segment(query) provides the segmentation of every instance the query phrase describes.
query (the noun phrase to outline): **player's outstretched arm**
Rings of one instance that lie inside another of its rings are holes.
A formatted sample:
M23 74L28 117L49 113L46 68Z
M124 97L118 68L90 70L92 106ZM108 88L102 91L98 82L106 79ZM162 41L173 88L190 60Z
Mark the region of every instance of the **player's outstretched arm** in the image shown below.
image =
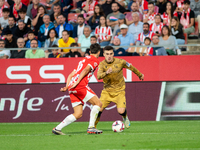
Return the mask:
M86 68L84 68L82 72L81 72L77 81L72 85L70 89L75 88L79 83L91 70L91 66L89 65L87 65Z

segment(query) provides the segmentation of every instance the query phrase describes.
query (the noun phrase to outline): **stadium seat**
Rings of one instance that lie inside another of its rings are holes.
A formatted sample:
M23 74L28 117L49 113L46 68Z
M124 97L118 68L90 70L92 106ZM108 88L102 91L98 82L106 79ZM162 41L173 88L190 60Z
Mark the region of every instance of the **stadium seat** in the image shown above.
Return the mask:
M187 33L184 33L185 40L185 44L187 44Z
M68 22L76 22L77 20L77 16L81 13L69 13L68 16Z

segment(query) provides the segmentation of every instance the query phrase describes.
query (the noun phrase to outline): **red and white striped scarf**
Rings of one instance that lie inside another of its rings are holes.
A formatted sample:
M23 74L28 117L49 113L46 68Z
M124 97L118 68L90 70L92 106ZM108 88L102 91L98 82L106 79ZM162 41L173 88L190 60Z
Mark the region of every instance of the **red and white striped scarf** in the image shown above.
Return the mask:
M183 8L183 4L184 0L178 0L177 3L177 7L179 8Z
M160 23L157 27L156 23L153 23L151 29L151 31L155 33L157 30L160 34L162 29L162 27L165 25L162 23Z
M182 15L180 19L180 22L184 27L185 30L188 26L190 22L190 17L189 17L191 9L189 8L188 8L186 16L186 19L184 18L185 10L183 10Z
M15 4L14 3L13 10L13 14L15 18L18 18L19 16L17 11L15 7L17 5ZM19 9L23 8L22 7L22 3L20 1L20 4Z

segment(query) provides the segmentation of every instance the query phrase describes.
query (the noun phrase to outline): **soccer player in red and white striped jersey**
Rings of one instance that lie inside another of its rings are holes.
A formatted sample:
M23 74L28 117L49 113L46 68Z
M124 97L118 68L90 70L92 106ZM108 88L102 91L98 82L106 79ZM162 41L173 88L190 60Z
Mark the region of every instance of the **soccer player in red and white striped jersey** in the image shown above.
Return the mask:
M79 62L77 67L71 73L68 77L67 80L66 87L62 88L61 89L60 91L64 92L68 90L69 92L70 97L73 109L74 109L74 113L67 116L59 125L54 128L53 128L52 132L57 135L63 135L65 134L61 132L61 129L77 120L77 119L81 118L83 111L83 106L87 101L93 105L93 106L90 113L90 117L89 126L87 132L87 133L92 134L99 134L103 132L101 130L97 130L94 126L95 121L97 117L97 115L102 105L102 104L94 92L88 87L88 83L91 77L98 66L99 65L99 61L97 58L99 57L100 51L100 45L96 43L90 46L90 50L91 54Z

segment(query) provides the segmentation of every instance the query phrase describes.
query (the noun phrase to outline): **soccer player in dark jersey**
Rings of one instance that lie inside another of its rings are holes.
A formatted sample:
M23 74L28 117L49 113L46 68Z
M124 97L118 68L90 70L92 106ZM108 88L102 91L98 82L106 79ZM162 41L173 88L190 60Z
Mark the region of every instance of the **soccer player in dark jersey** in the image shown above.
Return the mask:
M113 58L114 54L113 47L111 46L106 46L104 49L104 54L105 60L101 61L99 65L99 69L97 74L97 78L99 79L103 79L104 87L101 94L100 100L102 103L102 107L99 112L98 116L95 123L95 128L100 119L100 117L104 109L112 102L116 103L118 113L123 117L123 120L126 128L130 128L130 122L127 115L126 107L125 88L125 83L123 75L123 68L127 68L133 72L138 76L140 80L144 80L144 75L141 73L134 67L126 61L123 59Z

